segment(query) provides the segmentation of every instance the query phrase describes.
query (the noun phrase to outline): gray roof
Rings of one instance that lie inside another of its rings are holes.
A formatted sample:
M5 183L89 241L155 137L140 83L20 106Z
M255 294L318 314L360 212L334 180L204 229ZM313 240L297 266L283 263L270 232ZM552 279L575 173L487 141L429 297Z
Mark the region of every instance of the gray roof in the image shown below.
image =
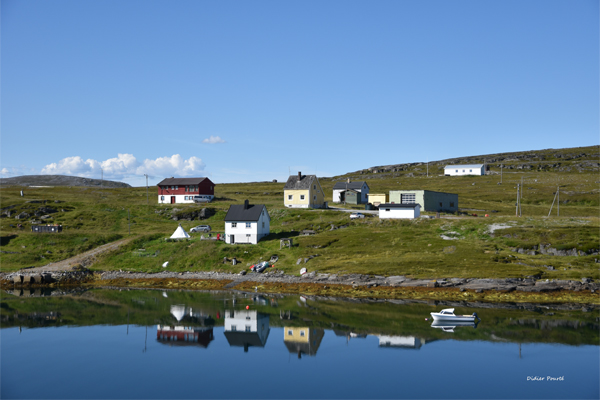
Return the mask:
M172 178L167 178L158 183L157 186L163 186L167 185L172 186L178 185L176 186L196 185L208 178L204 177L186 178L178 178L170 177Z
M285 186L284 185L284 189L293 190L301 190L310 189L310 187L317 179L316 175L302 175L300 180L298 179L298 175L291 175L288 179Z
M467 164L465 165L448 165L444 167L446 168L481 168L485 165L483 164Z
M398 203L386 203L384 204L380 204L379 206L380 210L382 208L415 208L416 206L420 206L419 204L415 203L406 203L402 204Z
M260 336L257 332L233 331L226 331L224 333L228 342L232 346L238 346L246 348L250 346L259 347L264 347L268 336L266 337L263 343Z
M338 182L334 185L333 189L346 189L346 188L355 190L360 191L365 183L367 182L363 181L359 181L361 182L349 182L351 183L343 182Z
M265 205L261 204L253 205L248 203L248 208L245 208L245 203L240 205L231 205L226 215L225 221L258 221L260 217L261 213L264 207L266 209Z

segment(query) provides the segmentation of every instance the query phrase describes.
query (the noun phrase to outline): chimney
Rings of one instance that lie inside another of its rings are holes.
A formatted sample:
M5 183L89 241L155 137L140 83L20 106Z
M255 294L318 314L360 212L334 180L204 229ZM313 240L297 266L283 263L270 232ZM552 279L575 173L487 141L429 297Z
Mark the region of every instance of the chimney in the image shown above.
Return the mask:
M301 173L299 170L298 175L298 181L301 181Z
M246 199L244 203L244 208L246 211L249 207L249 201Z

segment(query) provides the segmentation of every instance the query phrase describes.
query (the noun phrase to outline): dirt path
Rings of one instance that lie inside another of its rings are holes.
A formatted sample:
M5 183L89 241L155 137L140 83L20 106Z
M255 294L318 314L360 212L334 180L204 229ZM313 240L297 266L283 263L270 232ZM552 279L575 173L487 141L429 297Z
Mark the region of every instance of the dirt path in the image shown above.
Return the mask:
M88 267L96 261L96 256L108 251L114 250L124 244L128 243L136 237L130 237L106 244L64 260L27 270L30 272L53 272L70 270L74 264L82 264L83 266Z

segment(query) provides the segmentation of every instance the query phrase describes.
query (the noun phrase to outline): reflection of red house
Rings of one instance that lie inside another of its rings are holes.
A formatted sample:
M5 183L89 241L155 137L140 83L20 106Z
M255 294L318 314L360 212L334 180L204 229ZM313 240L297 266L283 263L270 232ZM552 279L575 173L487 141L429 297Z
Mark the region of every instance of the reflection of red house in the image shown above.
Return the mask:
M209 343L214 339L213 332L213 328L197 327L171 326L167 326L157 325L157 341L171 345L198 345L205 348L208 347Z
M167 178L158 183L158 203L194 203L194 196L199 196L199 200L203 202L210 202L214 197L214 184L209 178L173 178Z

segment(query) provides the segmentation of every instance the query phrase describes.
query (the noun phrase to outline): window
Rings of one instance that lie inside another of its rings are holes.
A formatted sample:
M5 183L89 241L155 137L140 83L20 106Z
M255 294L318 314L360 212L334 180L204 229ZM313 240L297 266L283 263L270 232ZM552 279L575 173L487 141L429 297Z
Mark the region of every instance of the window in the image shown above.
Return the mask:
M462 172L464 173L465 171L463 168Z
M251 234L246 234L246 237L249 237L247 238L251 237Z
M305 195L300 195L300 200L304 200L305 199Z
M288 336L292 336L293 335L293 331L292 330L288 330L287 332Z
M454 202L450 202L450 207L454 207Z
M316 190L316 185L313 185L313 189Z
M161 196L161 201L164 201L164 196Z
M468 170L471 172L472 172L472 169Z
M231 225L232 228L236 228L237 226L237 222L232 222Z
M384 210L387 212L388 212L391 210L388 208Z
M250 222L246 222L246 228L251 228L251 223Z
M293 195L288 195L288 200L292 200L293 199Z
M317 199L317 196L315 195L314 194L313 198L316 202Z
M262 228L265 228L265 224L263 220L262 224Z
M185 186L185 192L188 192L190 188L190 186Z
M237 331L237 326L236 325L232 325L231 327L231 331Z
M442 207L443 207L442 202L439 202L439 206Z
M300 336L303 337L305 336L305 331L303 330L300 331Z
M411 204L415 203L416 197L415 193L407 193L405 194L401 194L401 204Z
M178 190L178 186L176 184L175 189L176 190Z
M184 196L184 200L188 200L188 196Z
M459 169L455 170L456 173L460 172L457 170Z
M251 327L250 325L246 325L245 327L245 331L247 332L251 332Z

